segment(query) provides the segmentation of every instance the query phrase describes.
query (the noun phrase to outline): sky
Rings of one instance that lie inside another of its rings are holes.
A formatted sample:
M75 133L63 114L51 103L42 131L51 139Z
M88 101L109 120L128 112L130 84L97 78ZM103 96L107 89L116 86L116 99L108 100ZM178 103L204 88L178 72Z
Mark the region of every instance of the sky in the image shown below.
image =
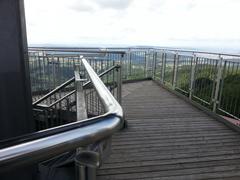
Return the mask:
M201 47L240 48L240 25L239 21L240 15L240 0L25 0L25 8L28 40L29 44L50 44L73 45L102 45L106 44L111 45L140 45L196 47Z

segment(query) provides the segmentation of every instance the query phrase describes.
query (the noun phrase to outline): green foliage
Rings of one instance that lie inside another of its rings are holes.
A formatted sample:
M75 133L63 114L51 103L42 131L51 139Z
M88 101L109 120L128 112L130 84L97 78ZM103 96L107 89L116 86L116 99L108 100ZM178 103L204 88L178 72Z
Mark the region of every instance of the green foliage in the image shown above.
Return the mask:
M221 80L219 97L221 98L220 101L219 107L225 111L237 117L240 117L240 72L236 70L234 74L226 74L225 77ZM194 99L203 105L212 108L212 104L211 106L212 100L215 92L215 86L216 70L214 70L210 67L200 70L199 71L194 82L194 96L195 96L211 104L210 105L210 106L196 99ZM187 92L189 92L190 80L190 66L183 66L178 70L177 83L177 87L178 87Z
M238 117L240 116L240 74L236 74L234 75L229 75L225 77L222 85L222 89L221 102L220 107L230 113Z

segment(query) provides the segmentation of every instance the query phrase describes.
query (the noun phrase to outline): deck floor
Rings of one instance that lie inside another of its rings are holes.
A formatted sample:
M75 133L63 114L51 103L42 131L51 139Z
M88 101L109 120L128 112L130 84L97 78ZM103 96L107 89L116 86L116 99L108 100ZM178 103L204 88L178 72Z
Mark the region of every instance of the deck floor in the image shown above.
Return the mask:
M113 139L111 156L104 163L98 172L98 180L104 180L153 179L170 180L174 179L178 180L195 179L240 179L240 135L214 119L157 85L151 81L144 81L134 84L124 85L123 97L123 105L128 123L128 128L114 135Z

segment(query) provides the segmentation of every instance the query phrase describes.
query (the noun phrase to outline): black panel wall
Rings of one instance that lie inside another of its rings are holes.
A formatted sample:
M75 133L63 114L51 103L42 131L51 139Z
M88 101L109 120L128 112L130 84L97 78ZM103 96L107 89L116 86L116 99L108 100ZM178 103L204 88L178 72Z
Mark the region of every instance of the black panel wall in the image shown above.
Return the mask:
M32 115L30 81L28 67L26 28L23 0L0 0L0 141L9 138L34 131L34 123L32 119ZM11 171L6 175L0 174L0 180L22 179L27 180L33 178L32 168L25 168L21 170Z

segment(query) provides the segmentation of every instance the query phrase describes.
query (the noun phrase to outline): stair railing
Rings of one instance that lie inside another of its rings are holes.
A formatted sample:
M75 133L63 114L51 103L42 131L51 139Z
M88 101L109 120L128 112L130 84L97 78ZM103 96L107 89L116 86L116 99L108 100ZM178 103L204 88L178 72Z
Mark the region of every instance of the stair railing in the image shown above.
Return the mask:
M76 111L77 113L76 104L76 79L77 78L73 77L62 84L33 103L34 113L34 118L36 122L37 128L39 130L41 130L69 123L70 122L76 121ZM105 82L105 84L118 101L121 102L121 79L119 79L121 70L119 65L115 65L98 75ZM94 88L91 81L86 80L88 81L83 84L83 89L86 101L87 113L91 116L95 116L99 115L103 113L103 109L102 109ZM71 116L73 118L68 118Z
M82 58L82 62L86 70L90 80L103 107L104 113L95 117L89 118L81 121L75 122L70 123L41 131L35 133L22 136L14 139L9 146L6 146L0 149L0 172L7 171L20 166L24 166L37 163L68 151L74 150L80 147L89 145L109 138L124 125L123 111L121 106L93 69L89 64L86 59ZM41 102L40 99L35 105ZM121 79L120 77L116 79ZM49 93L49 95L53 93Z

